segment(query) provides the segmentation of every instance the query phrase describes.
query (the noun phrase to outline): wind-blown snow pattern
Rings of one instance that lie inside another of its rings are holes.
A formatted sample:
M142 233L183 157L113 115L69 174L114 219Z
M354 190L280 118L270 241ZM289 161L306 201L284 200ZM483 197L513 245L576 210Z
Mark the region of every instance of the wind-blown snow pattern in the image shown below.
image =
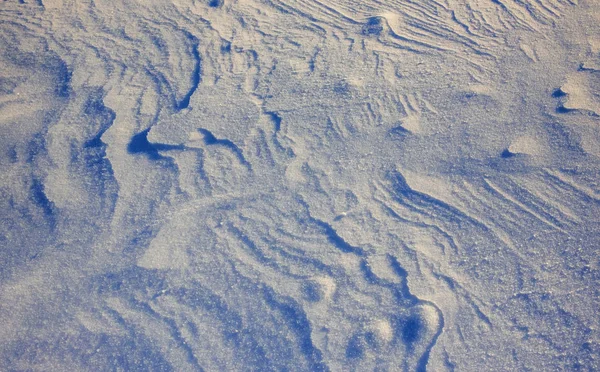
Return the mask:
M146 0L4 0L0 8L0 371L600 371L600 4L597 0Z

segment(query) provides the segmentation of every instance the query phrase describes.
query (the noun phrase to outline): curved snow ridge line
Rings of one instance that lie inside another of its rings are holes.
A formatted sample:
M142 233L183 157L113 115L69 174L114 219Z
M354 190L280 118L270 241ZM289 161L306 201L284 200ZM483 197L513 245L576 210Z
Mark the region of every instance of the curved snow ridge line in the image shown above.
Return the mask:
M416 371L419 372L427 372L427 366L429 362L430 354L433 349L436 345L439 337L444 332L445 322L443 313L439 307L434 303L430 301L424 300L419 299L420 303L428 305L434 308L436 312L439 319L439 324L438 329L425 351L421 357L418 361Z
M418 372L426 372L431 352L436 345L439 337L444 331L445 321L443 312L437 304L431 301L422 299L413 294L410 290L408 282L408 272L402 268L398 261L393 257L388 255L388 259L389 259L394 271L402 278L402 290L405 296L420 305L425 305L431 307L435 310L437 318L437 329L423 353L417 362L415 370ZM430 322L434 321L431 319L426 319Z
M151 160L159 160L167 158L162 153L173 151L191 151L198 152L203 149L193 146L187 146L184 144L168 144L156 142L150 142L147 137L153 127L151 127L132 136L127 146L127 150L129 154L141 154L145 155ZM252 171L252 166L245 158L241 149L234 143L227 139L217 139L209 130L202 128L197 128L197 132L201 134L204 145L220 147L229 150L237 159L241 165L245 166L248 171Z
M196 37L188 32L184 33L188 39L192 41L192 54L194 61L194 68L191 74L191 86L189 90L185 95L176 105L176 110L180 111L185 109L189 107L191 98L198 88L202 80L201 56L199 50L199 42Z
M429 338L430 339L422 353L415 362L414 369L408 367L405 360L405 369L425 372L429 361L430 353L436 345L439 337L444 332L445 322L443 312L437 304L431 301L422 299L412 293L409 287L408 280L408 272L403 268L395 257L388 253L386 255L388 264L394 273L401 279L400 283L393 282L379 277L371 271L365 260L361 261L361 267L366 280L370 283L389 289L393 292L397 290L400 294L398 301L406 303L405 308L412 309L422 309L417 314L416 318L412 314L404 324L400 336L405 343L408 350L414 349L413 343L417 342L424 336L421 327L425 326L427 332L431 326L435 330ZM432 314L428 309L432 309L436 314Z

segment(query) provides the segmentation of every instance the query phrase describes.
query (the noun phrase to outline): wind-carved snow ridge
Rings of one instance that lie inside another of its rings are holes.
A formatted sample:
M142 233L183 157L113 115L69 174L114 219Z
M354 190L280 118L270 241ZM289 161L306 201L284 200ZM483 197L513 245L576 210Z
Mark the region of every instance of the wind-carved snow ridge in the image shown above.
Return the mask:
M600 295L600 172L600 9L597 2L561 0L335 1L289 0L76 1L4 1L0 7L0 131L0 370L63 371L113 370L204 371L600 371Z

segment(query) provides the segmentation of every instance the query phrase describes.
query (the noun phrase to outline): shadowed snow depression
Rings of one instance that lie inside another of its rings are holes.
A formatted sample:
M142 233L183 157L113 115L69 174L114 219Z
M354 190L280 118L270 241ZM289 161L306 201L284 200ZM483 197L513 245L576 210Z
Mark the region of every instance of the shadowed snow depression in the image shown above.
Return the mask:
M36 0L2 1L0 7L0 371L600 371L600 2L596 0Z

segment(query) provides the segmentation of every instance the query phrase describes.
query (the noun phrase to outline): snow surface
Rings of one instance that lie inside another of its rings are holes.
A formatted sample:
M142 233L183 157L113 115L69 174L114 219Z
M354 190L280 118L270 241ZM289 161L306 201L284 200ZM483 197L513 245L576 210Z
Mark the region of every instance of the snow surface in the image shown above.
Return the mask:
M600 362L600 1L596 0L55 0L1 1L0 9L0 371L599 371Z

